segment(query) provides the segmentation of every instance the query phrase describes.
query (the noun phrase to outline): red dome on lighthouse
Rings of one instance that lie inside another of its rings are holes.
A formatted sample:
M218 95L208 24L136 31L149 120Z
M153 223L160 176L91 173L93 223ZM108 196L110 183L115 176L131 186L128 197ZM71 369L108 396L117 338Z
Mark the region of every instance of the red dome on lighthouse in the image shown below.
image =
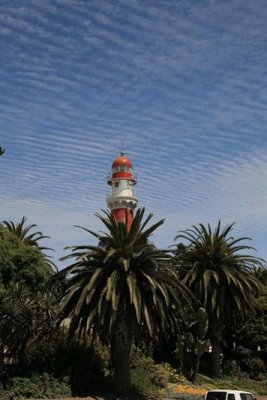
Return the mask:
M120 166L124 166L130 168L134 167L133 166L131 161L125 156L123 152L121 152L121 155L114 160L112 166L112 168Z

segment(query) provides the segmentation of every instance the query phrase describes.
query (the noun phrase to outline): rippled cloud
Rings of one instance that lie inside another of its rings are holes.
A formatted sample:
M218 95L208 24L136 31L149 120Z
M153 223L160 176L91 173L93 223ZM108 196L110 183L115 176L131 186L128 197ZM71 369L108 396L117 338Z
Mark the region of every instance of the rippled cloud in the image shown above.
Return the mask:
M83 240L82 232L78 233L72 226L79 223L99 230L99 223L93 214L106 207L106 176L113 160L118 154L123 140L127 154L133 162L138 178L137 192L140 205L155 213L155 218L167 217L165 224L154 237L159 246L171 245L177 232L199 222L236 222L236 233L251 237L259 255L266 258L267 218L267 155L266 127L267 123L267 48L267 6L264 1L175 1L144 2L140 0L112 1L45 0L41 2L23 0L14 4L3 0L0 5L0 131L1 145L7 148L5 156L1 158L1 219L19 220L25 214L51 237L49 245L55 247L57 255L61 255L63 247Z

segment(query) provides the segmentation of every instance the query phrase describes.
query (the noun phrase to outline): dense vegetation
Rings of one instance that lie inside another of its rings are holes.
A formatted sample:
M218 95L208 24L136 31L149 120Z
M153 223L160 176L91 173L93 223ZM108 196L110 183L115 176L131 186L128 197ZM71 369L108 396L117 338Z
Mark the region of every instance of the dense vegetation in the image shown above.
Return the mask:
M91 392L107 390L115 392L122 396L129 394L130 390L160 390L166 387L167 383L180 384L187 378L192 382L199 381L199 371L210 377L233 376L261 380L266 372L267 344L267 270L264 261L252 256L250 247L245 243L247 238L234 238L232 225L222 228L220 222L214 230L201 224L178 234L174 250L158 250L151 241L151 234L162 225L163 220L149 226L152 216L146 216L143 208L137 212L129 232L124 224L115 222L111 214L107 212L98 216L105 227L105 233L96 233L84 228L85 232L97 239L97 245L75 246L67 250L71 253L64 258L73 262L59 273L48 255L51 249L44 248L40 244L45 237L34 225L27 226L25 217L18 223L3 221L0 226L0 373L3 389L8 393L15 391L26 397L54 397L74 395L84 396ZM207 351L212 345L212 353Z

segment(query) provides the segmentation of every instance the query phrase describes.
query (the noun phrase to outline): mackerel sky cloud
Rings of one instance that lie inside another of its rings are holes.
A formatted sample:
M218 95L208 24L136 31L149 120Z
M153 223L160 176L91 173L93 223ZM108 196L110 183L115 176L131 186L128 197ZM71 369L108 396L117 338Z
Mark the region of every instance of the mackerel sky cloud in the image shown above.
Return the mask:
M109 189L105 181L113 160L118 155L123 141L127 156L132 160L138 179L137 192L139 204L155 214L155 221L161 218L167 219L153 239L159 247L172 245L177 232L200 222L216 224L219 219L225 224L235 222L235 236L250 236L257 253L251 253L267 259L267 4L265 0L156 0L99 0L95 1L77 0L1 0L0 6L0 145L6 148L6 154L0 159L1 177L0 203L2 220L18 221L25 215L30 223L36 223L43 232L51 237L46 244L56 250L55 259L65 254L62 247L85 242L90 238L72 225L80 225L97 230L102 228L94 213L106 208L106 195Z

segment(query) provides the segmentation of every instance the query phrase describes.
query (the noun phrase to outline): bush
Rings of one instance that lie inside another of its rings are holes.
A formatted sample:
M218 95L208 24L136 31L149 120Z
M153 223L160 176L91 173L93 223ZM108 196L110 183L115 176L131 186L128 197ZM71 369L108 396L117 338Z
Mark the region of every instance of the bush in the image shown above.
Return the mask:
M238 360L231 359L233 360L228 360L224 363L223 368L223 373L228 376L241 376L242 374L240 364L236 361Z
M61 328L47 338L34 343L28 349L26 354L24 371L30 371L30 373L47 374L57 377L59 379L68 375L73 396L85 396L91 391L96 391L103 388L103 381L108 373L109 361L110 357L108 349L97 340L84 342L80 341L75 338L69 341L65 332Z
M265 366L264 361L259 358L248 358L243 361L243 365L244 369L248 374L251 379L260 379L265 372Z
M20 377L14 377L12 380L12 391L17 394L18 397L35 398L48 398L67 397L71 396L71 392L67 377L60 381L47 374L43 374L41 375L35 375L30 378Z
M40 374L47 373L60 377L72 374L72 371L76 371L81 369L91 371L95 374L101 377L104 375L109 363L109 353L106 347L97 341L85 343L74 338L70 341L68 341L66 333L61 329L56 331L46 339L43 339L33 344L27 350L25 361L25 370L36 372Z
M139 390L151 391L152 392L158 389L166 387L168 383L169 377L169 371L166 364L156 364L152 358L143 355L140 351L136 350L134 354L132 359L131 372L131 384Z

